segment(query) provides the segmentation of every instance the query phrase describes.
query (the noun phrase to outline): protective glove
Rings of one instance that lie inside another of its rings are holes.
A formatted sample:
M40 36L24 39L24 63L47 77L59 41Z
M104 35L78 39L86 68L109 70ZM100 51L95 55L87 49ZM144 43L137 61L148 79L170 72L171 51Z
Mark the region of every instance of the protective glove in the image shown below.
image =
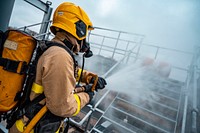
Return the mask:
M91 102L94 96L94 92L86 92L89 96L90 100L88 101Z
M91 102L91 100L92 100L95 93L93 92L92 91L92 85L90 84L82 86L85 88L85 92L88 94L90 99L89 102Z
M92 92L92 85L90 84L82 86L85 88L85 92Z
M95 90L98 91L98 89L103 89L106 87L104 86L108 84L107 83L105 79L101 77L98 77L97 86L96 84ZM95 80L96 79L92 77L90 83L92 83L93 84Z

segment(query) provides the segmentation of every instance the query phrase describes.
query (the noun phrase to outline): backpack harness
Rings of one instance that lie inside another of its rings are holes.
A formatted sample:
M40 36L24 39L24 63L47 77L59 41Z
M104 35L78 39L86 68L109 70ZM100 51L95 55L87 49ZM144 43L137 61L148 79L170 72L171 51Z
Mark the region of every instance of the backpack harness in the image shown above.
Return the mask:
M10 32L19 32L26 35L30 37L30 35L21 31L15 30L9 30L5 32L4 33L0 31L0 65L3 69L4 70L12 73L16 73L19 75L25 75L25 78L23 82L24 83L22 86L21 91L17 92L14 99L16 101L18 101L17 104L8 111L1 113L1 109L0 112L0 122L2 118L7 121L7 129L11 128L13 124L25 114L25 108L30 107L38 103L45 98L44 93L41 94L31 101L30 100L29 98L32 86L35 79L37 62L42 54L49 48L53 46L57 46L62 48L66 50L70 55L72 58L74 62L74 75L75 77L75 72L77 65L77 63L71 50L67 46L69 45L63 45L59 43L48 41L44 41L38 40L34 38L31 36L36 43L37 43L31 55L31 60L29 63L25 61L21 61L9 59L2 56L4 51L3 52L6 42L8 43L10 48L16 49L16 47L15 43L12 44L7 38ZM72 46L70 42L66 42L71 45L68 46ZM1 82L0 80L0 84L1 86ZM1 100L0 103L1 105Z

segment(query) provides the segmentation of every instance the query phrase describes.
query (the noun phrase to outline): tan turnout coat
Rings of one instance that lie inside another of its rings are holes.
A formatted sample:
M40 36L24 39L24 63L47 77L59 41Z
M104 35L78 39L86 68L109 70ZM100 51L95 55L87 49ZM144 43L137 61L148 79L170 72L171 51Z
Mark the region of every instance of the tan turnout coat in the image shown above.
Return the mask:
M73 94L73 90L75 89L76 83L76 79L74 76L74 62L72 58L68 52L64 49L60 47L56 46L52 46L45 51L40 58L37 65L36 78L35 83L42 86L44 88L44 92L46 99L39 103L43 104L46 103L46 105L49 111L54 114L58 116L65 117L71 117L76 111L78 106L75 98ZM89 101L89 96L86 92L81 92L77 94L80 100L81 106L81 108L85 106ZM61 39L62 41L62 36L57 35L52 41L58 42L63 45L65 44L60 41ZM68 34L67 36L69 41L73 44L77 45L77 41L70 35ZM8 131L11 133L19 133L19 130L18 132L15 125ZM32 101L38 94L32 91L30 97ZM88 71L85 71L83 75L83 80L87 75ZM29 120L25 117L24 116L23 121L25 123ZM80 48L76 48L78 52Z

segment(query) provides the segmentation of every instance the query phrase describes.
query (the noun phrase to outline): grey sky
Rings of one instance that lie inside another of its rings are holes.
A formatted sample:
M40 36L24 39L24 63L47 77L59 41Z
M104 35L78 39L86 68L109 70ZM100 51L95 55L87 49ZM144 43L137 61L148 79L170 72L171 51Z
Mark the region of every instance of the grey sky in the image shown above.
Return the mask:
M74 3L81 6L88 14L94 25L95 26L124 31L143 34L146 36L144 42L170 48L173 48L183 50L192 51L194 45L200 46L200 7L200 0L89 0L85 1L81 0L68 0ZM42 21L43 13L22 0L16 0L15 5L11 19L10 24L11 26L20 27L22 26L40 22ZM51 5L54 9L61 3L65 0L51 0L53 4Z

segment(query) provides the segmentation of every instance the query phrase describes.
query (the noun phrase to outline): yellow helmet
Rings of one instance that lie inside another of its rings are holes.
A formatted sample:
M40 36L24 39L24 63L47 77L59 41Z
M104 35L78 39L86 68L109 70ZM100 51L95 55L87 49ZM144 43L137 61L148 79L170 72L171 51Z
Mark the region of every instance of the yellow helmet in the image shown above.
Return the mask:
M92 22L90 20L88 16L82 8L72 3L68 2L63 2L65 3L60 4L55 11L53 17L53 23L51 27L50 28L52 33L55 34L57 29L61 29L68 32L78 39L78 40L82 40L86 38L87 32L89 30L93 30Z

